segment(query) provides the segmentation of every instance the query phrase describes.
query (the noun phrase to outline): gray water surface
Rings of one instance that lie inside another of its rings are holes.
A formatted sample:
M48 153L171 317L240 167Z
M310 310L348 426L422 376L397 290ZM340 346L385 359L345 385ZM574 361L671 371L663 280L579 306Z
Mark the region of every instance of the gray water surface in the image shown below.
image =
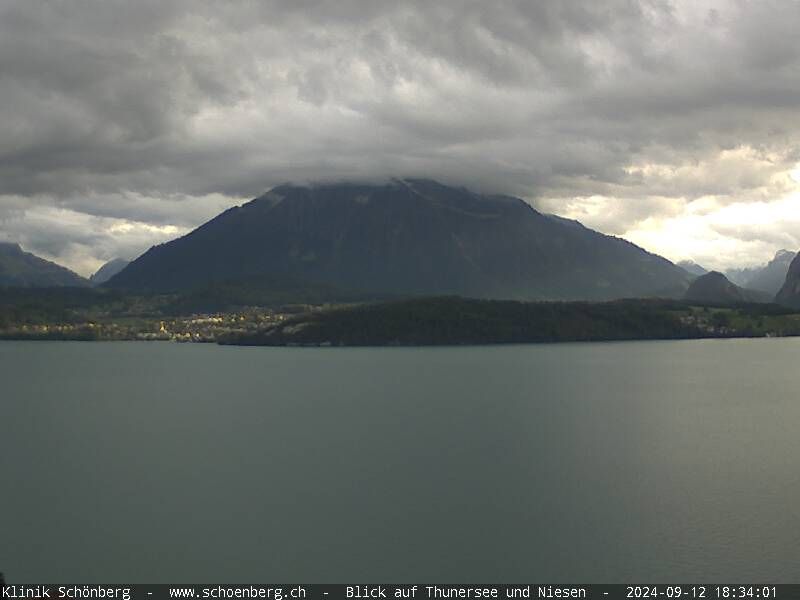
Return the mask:
M160 343L0 342L0 567L9 582L373 582L800 582L800 339L783 339L396 349L270 349Z

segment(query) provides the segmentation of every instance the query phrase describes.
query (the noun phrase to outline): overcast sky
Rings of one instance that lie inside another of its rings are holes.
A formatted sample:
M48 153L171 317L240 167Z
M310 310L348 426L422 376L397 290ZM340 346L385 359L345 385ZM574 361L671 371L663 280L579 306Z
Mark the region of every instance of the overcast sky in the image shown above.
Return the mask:
M779 248L800 248L800 3L794 0L660 1L609 0L518 2L285 1L117 0L0 0L0 237L87 275L113 256L133 257L153 244L178 236L224 209L288 181L425 176L486 191L515 194L546 211L568 216L676 260L691 258L708 267L747 266L767 261Z

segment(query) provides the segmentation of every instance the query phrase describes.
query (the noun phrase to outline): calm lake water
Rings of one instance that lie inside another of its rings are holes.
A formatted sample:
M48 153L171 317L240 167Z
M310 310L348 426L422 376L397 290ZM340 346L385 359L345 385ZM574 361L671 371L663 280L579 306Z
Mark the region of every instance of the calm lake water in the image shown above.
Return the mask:
M0 343L0 567L9 582L596 582L800 582L800 339L542 345L419 349L269 349L159 343Z

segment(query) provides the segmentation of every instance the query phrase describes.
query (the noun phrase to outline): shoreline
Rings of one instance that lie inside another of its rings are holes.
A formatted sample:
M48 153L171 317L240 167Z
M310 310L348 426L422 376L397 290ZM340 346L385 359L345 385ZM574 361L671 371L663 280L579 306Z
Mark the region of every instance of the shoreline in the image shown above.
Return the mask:
M784 335L706 335L679 337L649 337L609 338L515 341L428 343L392 343L334 344L329 342L311 343L295 343L269 344L247 343L220 340L180 341L172 339L151 339L131 338L109 339L88 339L79 337L69 338L59 338L36 336L0 336L0 342L25 342L40 343L44 342L99 343L140 343L144 344L155 343L182 345L211 345L233 347L303 348L460 348L466 347L550 345L577 344L602 344L636 342L646 342L718 340L777 339L787 339L800 337L799 333Z
M163 341L248 346L299 347L391 347L473 346L552 343L789 337L800 336L800 311L772 304L713 305L665 299L632 299L604 302L534 302L472 299L457 297L426 297L373 303L308 306L293 311L244 306L230 311L169 315L150 312L118 315L97 308L49 310L21 306L0 322L0 341Z

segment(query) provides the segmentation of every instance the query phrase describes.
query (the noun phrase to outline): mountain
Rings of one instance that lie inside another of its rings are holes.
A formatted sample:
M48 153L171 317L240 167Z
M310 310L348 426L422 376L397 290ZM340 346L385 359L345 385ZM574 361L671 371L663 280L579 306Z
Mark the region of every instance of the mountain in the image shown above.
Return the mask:
M729 281L725 275L716 271L712 271L700 276L691 283L684 296L685 300L711 303L716 304L733 304L751 302L769 302L771 298L768 294L760 291L747 289L738 286Z
M782 287L791 264L797 253L786 250L780 250L769 263L755 272L746 283L746 287L764 291L775 295Z
M800 308L800 253L793 259L786 276L786 280L776 296L775 301L780 304L794 308Z
M66 268L23 251L19 245L11 243L0 242L0 286L19 287L56 287L71 286L82 287L88 285L88 281Z
M685 260L677 263L678 266L682 268L689 273L696 276L700 276L708 273L708 270L691 260Z
M117 257L107 262L98 269L89 279L90 283L95 286L99 285L106 282L112 277L124 269L131 262Z
M537 299L603 299L664 294L681 295L688 284L687 273L664 258L649 253L629 242L593 231L577 222L541 214L519 198L479 194L427 180L394 180L384 185L340 184L309 186L283 185L244 205L230 209L181 238L152 248L105 284L113 288L162 291L185 290L215 282L282 276L354 290L396 294L453 294L485 298Z
M763 291L774 296L781 288L785 280L790 265L796 253L786 250L779 250L771 261L761 267L728 270L725 274L733 282L743 287Z
M749 280L761 267L752 267L750 268L730 268L725 270L724 274L729 280L737 285L745 285Z

